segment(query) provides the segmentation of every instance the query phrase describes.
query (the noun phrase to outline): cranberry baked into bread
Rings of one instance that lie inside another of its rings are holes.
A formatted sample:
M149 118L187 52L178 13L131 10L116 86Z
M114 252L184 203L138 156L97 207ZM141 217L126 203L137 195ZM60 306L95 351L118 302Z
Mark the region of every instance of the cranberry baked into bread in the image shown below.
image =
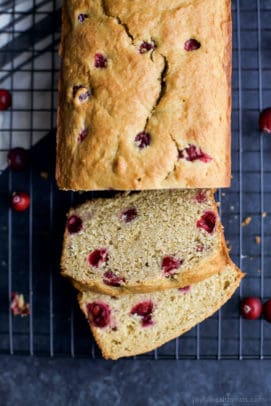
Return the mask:
M64 0L62 36L60 53L62 60L59 88L59 97L57 143L57 163L56 176L59 187L63 189L82 190L108 189L127 190L178 188L212 188L230 186L230 112L231 106L230 83L231 61L231 23L230 0L155 0L102 0Z
M144 294L127 295L119 297L112 297L91 292L85 292L79 295L79 304L89 322L91 330L105 358L115 359L139 354L153 350L166 342L184 333L215 312L230 298L239 285L243 274L233 264L229 264L222 272L216 274L205 280L184 289L172 289L160 292L155 292Z
M61 266L63 275L71 278L79 290L85 290L89 289L115 296L125 293L134 292L146 292L184 286L194 283L214 274L228 263L228 255L224 240L223 231L218 215L215 201L211 190L190 190L145 191L128 194L120 194L113 198L92 200L70 211L66 226Z

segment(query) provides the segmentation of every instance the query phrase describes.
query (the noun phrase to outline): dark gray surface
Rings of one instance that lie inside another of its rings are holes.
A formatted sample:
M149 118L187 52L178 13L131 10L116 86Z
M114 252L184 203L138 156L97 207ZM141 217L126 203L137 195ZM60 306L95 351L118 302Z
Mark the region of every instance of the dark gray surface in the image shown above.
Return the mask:
M230 361L184 361L180 362L174 361L131 361L108 362L100 360L57 359L1 356L0 361L0 406L17 405L92 405L139 405L171 406L176 405L214 405L219 404L232 405L271 405L271 362L244 361L240 362Z

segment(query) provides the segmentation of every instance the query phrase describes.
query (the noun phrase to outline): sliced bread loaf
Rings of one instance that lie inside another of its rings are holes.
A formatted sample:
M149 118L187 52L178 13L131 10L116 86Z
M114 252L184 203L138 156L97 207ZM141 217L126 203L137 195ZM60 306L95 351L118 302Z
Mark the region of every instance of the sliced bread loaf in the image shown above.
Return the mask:
M62 260L62 274L71 278L80 290L91 290L115 296L125 293L139 293L185 286L202 280L212 275L227 264L228 256L223 233L212 191L208 190L173 190L171 191L147 191L136 193L118 195L114 198L92 200L70 211L68 217L64 240Z
M131 294L118 297L111 297L107 295L101 295L90 291L79 294L79 304L89 322L90 327L96 341L106 359L116 359L148 352L160 346L170 340L184 333L200 322L214 313L230 298L238 286L243 275L233 264L229 264L220 272L198 283L184 289L177 289L141 294Z

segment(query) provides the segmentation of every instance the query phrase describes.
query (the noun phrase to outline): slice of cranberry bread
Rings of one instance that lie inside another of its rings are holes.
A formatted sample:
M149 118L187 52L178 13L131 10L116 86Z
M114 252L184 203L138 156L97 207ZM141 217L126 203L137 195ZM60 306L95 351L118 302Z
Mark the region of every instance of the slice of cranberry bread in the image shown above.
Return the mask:
M108 359L116 359L148 352L184 333L200 322L214 313L230 298L239 285L243 274L233 264L229 264L224 270L198 283L185 288L141 294L131 294L118 297L111 297L107 295L101 295L90 291L79 294L79 304L89 322L90 327L95 339L101 350L104 357Z
M92 290L115 296L125 293L140 293L184 286L200 281L222 269L228 261L228 256L222 229L212 191L205 190L147 191L136 193L118 195L114 198L92 200L70 211L67 221L62 258L62 274L71 278L80 290Z

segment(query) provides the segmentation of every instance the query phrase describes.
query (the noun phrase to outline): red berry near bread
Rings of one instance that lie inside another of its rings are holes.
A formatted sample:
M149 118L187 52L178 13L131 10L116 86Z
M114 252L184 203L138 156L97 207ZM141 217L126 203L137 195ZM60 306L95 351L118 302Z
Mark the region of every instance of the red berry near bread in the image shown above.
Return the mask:
M264 303L263 308L263 313L264 317L267 321L271 322L271 299L270 299Z
M30 206L30 198L28 194L24 192L13 192L10 199L10 204L12 209L19 212L24 211Z
M7 156L8 164L11 169L15 171L20 171L24 170L27 166L29 161L29 153L26 149L19 147L15 147L17 148L10 149Z
M12 103L12 98L11 94L8 90L4 89L0 89L0 111L2 111L6 110L11 107Z
M262 312L262 304L261 300L257 297L246 297L241 301L240 308L240 312L243 317L250 320L258 319L261 316Z
M259 129L264 132L271 134L271 108L267 108L260 113L259 122Z

